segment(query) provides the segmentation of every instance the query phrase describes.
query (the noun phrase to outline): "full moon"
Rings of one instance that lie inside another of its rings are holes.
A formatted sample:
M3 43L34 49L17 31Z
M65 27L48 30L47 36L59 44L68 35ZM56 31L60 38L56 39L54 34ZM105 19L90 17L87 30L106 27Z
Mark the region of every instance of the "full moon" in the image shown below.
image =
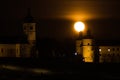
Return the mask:
M80 21L79 21L75 23L74 26L75 30L78 32L83 31L85 27L84 23Z

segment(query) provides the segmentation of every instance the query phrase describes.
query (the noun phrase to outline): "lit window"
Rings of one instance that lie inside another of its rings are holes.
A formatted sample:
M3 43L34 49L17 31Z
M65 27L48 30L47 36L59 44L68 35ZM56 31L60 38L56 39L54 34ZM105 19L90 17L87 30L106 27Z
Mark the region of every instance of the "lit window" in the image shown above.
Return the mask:
M117 51L119 51L119 48L117 48Z
M101 51L101 49L98 50Z
M74 54L77 55L77 52Z
M109 53L110 51L110 49L108 48Z

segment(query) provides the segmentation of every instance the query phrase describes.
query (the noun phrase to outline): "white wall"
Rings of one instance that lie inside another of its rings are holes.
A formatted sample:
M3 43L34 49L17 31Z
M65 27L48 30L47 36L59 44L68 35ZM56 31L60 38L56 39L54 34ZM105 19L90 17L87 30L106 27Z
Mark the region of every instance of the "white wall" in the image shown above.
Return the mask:
M105 62L103 61L110 62L116 62L120 61L119 58L120 60L120 46L99 46L99 52L101 56L100 57L100 62Z
M0 44L0 57L19 57L20 53L20 44Z

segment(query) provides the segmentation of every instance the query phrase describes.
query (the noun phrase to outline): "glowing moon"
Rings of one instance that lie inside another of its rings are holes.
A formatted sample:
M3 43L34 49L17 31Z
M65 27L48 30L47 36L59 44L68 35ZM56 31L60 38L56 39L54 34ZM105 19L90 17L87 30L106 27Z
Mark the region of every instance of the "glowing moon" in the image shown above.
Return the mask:
M75 30L78 32L79 32L84 30L85 26L83 22L78 21L78 23L77 21L74 25Z

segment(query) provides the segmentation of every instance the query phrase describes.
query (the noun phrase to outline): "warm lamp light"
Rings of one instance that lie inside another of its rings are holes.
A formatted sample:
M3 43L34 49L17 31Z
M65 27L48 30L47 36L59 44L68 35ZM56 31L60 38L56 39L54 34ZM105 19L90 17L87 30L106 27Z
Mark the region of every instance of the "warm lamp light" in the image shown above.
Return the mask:
M84 30L85 26L83 22L78 21L78 23L77 21L74 25L75 30L78 32L79 32Z

